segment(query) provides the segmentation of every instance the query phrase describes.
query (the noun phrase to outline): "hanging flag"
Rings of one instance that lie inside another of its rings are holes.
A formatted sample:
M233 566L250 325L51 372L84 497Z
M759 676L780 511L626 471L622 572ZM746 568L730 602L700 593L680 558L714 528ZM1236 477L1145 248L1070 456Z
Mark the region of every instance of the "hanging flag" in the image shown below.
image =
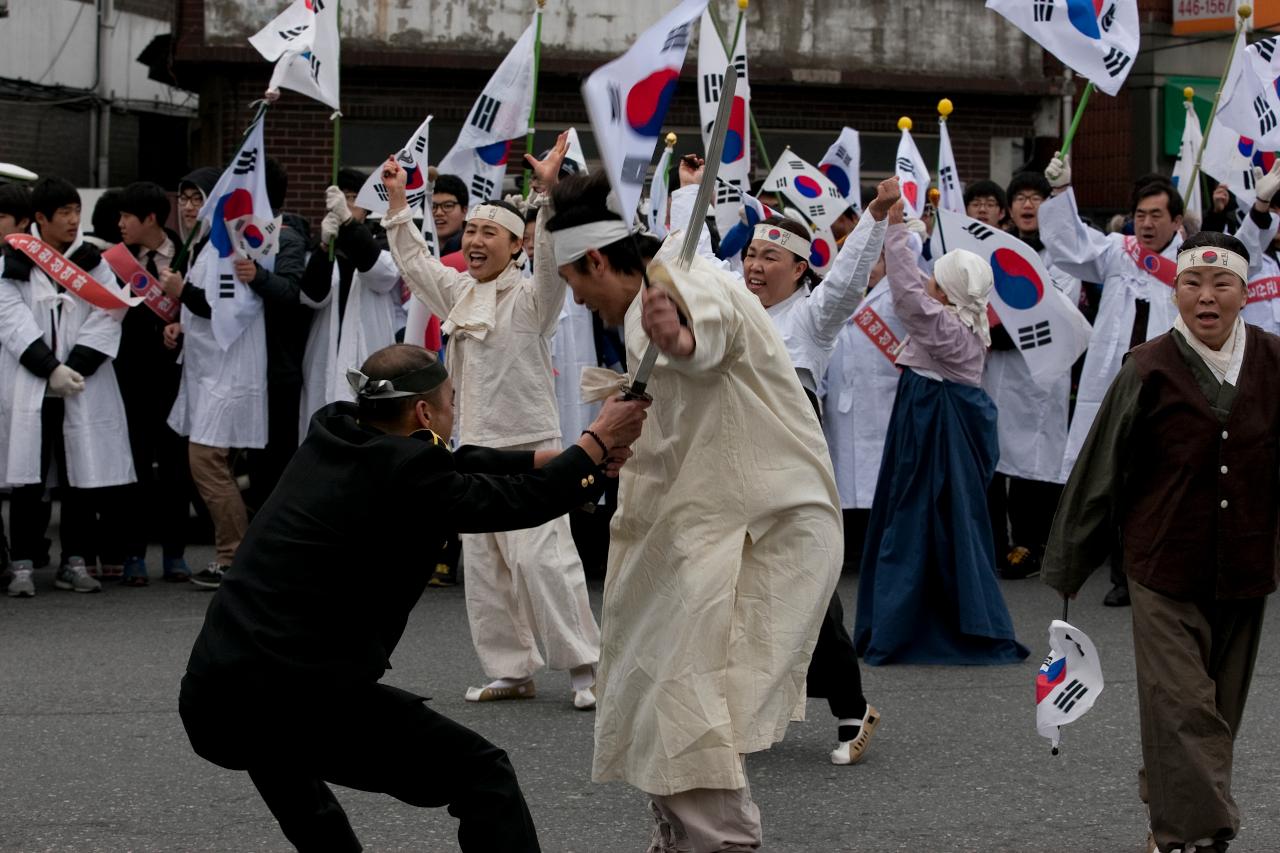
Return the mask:
M1276 39L1272 37L1248 46L1242 36L1236 40L1236 52L1222 90L1223 94L1214 124L1221 124L1252 140L1264 149L1273 150L1280 148L1280 95L1277 90L1277 79L1280 75L1280 68L1275 67Z
M997 12L1069 67L1095 84L1097 88L1113 96L1119 91L1132 67L1139 48L1139 18L1136 0L986 0L986 8Z
M829 269L839 250L837 242L829 226L823 225L812 229L809 265L819 276L824 276Z
M860 153L860 138L858 132L852 128L846 126L818 164L818 168L836 187L844 197L848 205L853 207L857 213L861 216Z
M821 171L788 149L775 163L773 168L761 186L761 192L775 192L783 196L793 208L818 228L828 228L843 212L848 206L845 196L833 182Z
M629 226L633 223L656 143L672 99L691 36L693 24L706 8L708 0L683 0L681 4L640 35L626 53L594 71L583 83L582 93L608 177L621 205L622 215Z
M1268 172L1277 157L1272 151L1264 149L1248 137L1240 134L1218 122L1214 122L1210 128L1201 165L1202 172L1221 183L1225 183L1236 198L1239 209L1243 211L1252 206L1255 198L1254 166Z
M534 90L534 52L536 41L535 24L531 24L520 37L494 73L470 112L455 144L438 165L438 173L458 176L467 187L473 204L500 196L512 140L527 135Z
M268 88L268 95L278 94L281 88L291 89L323 103L335 110L339 110L339 85L340 47L338 12L338 0L295 0L266 26L248 40L266 60L276 63Z
M1190 188L1189 195L1187 188L1193 172L1202 141L1202 130L1198 116L1191 101L1184 102L1185 116L1184 128L1179 153L1172 174L1172 183L1184 197L1186 213L1193 215L1197 220L1202 221L1202 193L1197 181L1197 185ZM1206 164L1202 164L1202 170L1207 174Z
M1033 380L1042 387L1050 388L1068 371L1088 346L1091 330L1089 323L1070 299L1053 285L1049 272L1035 250L1018 238L966 216L943 209L938 211L938 226L934 229L932 251L935 258L949 251L968 249L991 263L994 280L990 298L990 305L1025 360Z
M927 192L931 179L928 168L911 135L911 121L904 118L899 123L901 134L895 162L895 174L899 179L906 215L911 218L919 218L927 201Z
M266 191L263 122L260 116L246 135L241 147L208 196L199 213L199 221L208 227L208 243L203 251L215 254L212 262L204 265L204 279L200 284L212 308L212 324L215 340L225 352L262 309L261 297L235 276L234 263L237 258L248 258L269 264L277 248L281 219L273 213Z
M750 90L747 75L746 36L746 16L740 14L733 60L738 72L738 79L721 157L719 175L725 182L748 191L751 183L749 121ZM698 94L702 136L705 148L709 146L719 105L720 95L729 61L725 46L721 41L709 10L704 10L700 21L697 65L698 69ZM731 46L735 36L729 36Z
M649 231L658 238L665 238L669 232L668 225L669 180L668 171L672 159L674 142L665 147L650 182L649 199Z
M1035 685L1037 733L1050 740L1053 752L1057 755L1061 732L1061 727L1075 721L1093 707L1104 686L1104 679L1096 649L1090 638L1081 630L1062 620L1052 620L1049 630L1050 650L1037 674Z
M405 189L408 206L416 216L430 217L429 203L428 166L429 133L432 116L428 116L394 157L406 173L406 185ZM388 210L388 193L382 181L380 166L369 176L357 195L355 204L371 212L384 213Z
M588 174L588 169L586 159L578 134L575 127L568 128L567 154L566 152L565 162L573 162L577 167L578 174Z
M963 188L959 180L955 159L949 136L947 121L944 119L939 122L940 133L938 174L939 208L956 213L962 213L966 210L963 198Z

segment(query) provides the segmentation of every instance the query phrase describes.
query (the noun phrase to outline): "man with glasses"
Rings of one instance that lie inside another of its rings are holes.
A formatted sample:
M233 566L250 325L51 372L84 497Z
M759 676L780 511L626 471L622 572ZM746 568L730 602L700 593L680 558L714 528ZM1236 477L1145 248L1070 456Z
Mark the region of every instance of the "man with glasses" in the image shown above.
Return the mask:
M991 328L992 345L984 371L983 387L996 403L999 414L997 426L1000 455L988 496L998 571L1007 579L1019 579L1037 576L1053 516L1064 480L1062 471L1067 437L1071 372L1067 371L1048 389L1034 382L1025 360L1002 325ZM1041 204L1051 195L1050 185L1041 173L1023 172L1014 176L1004 197L1009 199L1010 231L1036 250L1049 270L1052 283L1074 303L1078 303L1081 281L1051 264L1040 238L1038 212Z
M970 185L963 194L966 215L993 227L1002 228L1008 216L1008 206L1004 190L993 181L983 180Z
M469 205L469 196L467 188L461 179L454 175L442 174L436 178L433 188L431 210L439 243L441 257L459 251Z

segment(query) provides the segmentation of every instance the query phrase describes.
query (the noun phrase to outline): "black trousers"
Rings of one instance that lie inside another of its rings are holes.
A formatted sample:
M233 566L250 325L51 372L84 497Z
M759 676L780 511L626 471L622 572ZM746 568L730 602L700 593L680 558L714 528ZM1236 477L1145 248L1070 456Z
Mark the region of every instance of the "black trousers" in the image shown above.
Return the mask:
M268 698L262 691L240 691L187 674L182 683L178 708L193 748L203 758L228 769L246 771L290 842L300 851L358 851L362 849L346 815L326 783L386 794L418 807L446 807L459 822L458 839L462 851L540 851L534 825L507 754L477 734L426 707L424 698L380 683L351 689Z
M1013 546L1026 547L1038 556L1042 554L1046 545L1055 512L1064 487L1059 484L1013 477L996 473L988 491L988 504L993 533L994 554L998 565L1002 565Z
M68 485L63 424L65 412L64 400L46 396L42 407L40 471L43 482L15 487L11 493L10 514L10 548L12 560L37 560L46 550L45 532L50 521L51 507L45 500L45 481L52 466L56 466L61 487L60 544L62 563L71 557L81 557L90 562L96 553L94 511L99 498L108 489L77 489Z
M831 713L838 719L860 719L865 713L867 704L862 689L858 657L849 633L843 622L843 608L837 592L833 593L823 621L807 674L807 696L814 698L827 698Z

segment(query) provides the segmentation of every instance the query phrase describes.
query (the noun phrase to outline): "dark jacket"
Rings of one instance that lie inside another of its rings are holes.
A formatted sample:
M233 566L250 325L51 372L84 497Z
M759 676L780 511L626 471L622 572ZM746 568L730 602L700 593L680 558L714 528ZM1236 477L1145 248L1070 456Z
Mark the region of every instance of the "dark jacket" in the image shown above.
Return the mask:
M320 244L314 247L301 283L302 292L313 302L321 302L331 289L333 265L337 263L339 272L337 306L340 318L345 315L345 308L355 272L366 272L376 264L382 251L388 248L385 236L380 239L367 225L352 220L339 229L335 243L334 261L329 260L328 245Z
M275 490L255 517L210 607L188 663L188 672L203 679L215 679L233 689L267 686L300 691L343 688L377 681L387 668L410 612L429 579L432 562L422 557L455 533L512 530L540 525L599 495L604 478L585 452L573 446L539 471L532 471L533 453L464 447L453 453L430 438L390 436L358 422L355 403L335 403L320 410Z
M303 360L307 336L314 311L300 302L301 284L307 261L307 248L310 241L309 226L304 218L288 212L282 214L283 221L273 272L261 267L250 285L263 299L269 385L287 384L300 386L303 380Z

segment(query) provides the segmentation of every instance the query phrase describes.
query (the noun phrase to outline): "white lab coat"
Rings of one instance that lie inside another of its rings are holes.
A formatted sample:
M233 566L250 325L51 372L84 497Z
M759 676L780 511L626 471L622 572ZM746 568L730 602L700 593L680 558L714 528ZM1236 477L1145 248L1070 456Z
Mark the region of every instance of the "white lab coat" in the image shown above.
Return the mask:
M399 272L389 251L383 250L376 264L365 272L354 271L344 312L340 319L338 307L339 269L336 261L332 266L331 285L324 298L316 302L301 294L301 302L317 310L310 328L304 356L300 417L299 440L305 439L311 418L320 408L334 402L355 400L345 373L349 367L359 368L371 353L395 343L396 310L399 305Z
M48 383L19 364L20 355L39 338L51 347L59 361L64 361L77 343L110 356L92 375L85 377L85 391L66 400L63 427L69 485L76 488L98 488L135 482L126 416L111 360L117 354L121 333L120 318L58 288L42 270L33 266L28 282L0 279L0 426L0 483L15 486L41 482L42 407ZM113 290L119 290L114 274L104 260L96 268L84 271ZM84 240L80 236L63 256L74 254ZM32 233L39 238L38 226L32 225Z
M1280 216L1271 213L1269 228L1264 231L1253 222L1251 216L1247 215L1235 235L1244 244L1250 255L1249 277L1250 283L1264 278L1280 276L1280 264L1266 252L1275 237L1280 223ZM1274 334L1280 334L1280 298L1247 304L1241 313L1244 321Z
M181 313L183 339L182 372L178 395L168 418L168 425L179 435L187 436L191 442L211 447L262 449L267 439L267 352L264 314L260 311L225 352L214 338L211 319L198 317L183 306ZM199 287L204 278L204 265L215 262L216 250L207 244L196 258L187 276L186 287Z
M582 368L597 366L597 357L591 311L586 306L577 304L571 292L566 292L563 309L550 347L552 362L555 372L554 385L562 434L562 446L567 447L575 443L583 431L589 427L600 410L600 403L582 403L580 380Z
M1069 402L1071 387L1071 369L1066 370L1047 390L1033 380L1025 359L1017 349L993 350L989 352L984 372L983 387L995 403L998 411L997 427L999 446L998 473L1023 479L1062 484L1066 478L1063 467L1068 436ZM1046 249L1039 253L1049 271L1052 284L1074 304L1078 304L1081 286L1080 280L1054 267Z
M1038 213L1041 238L1045 246L1046 258L1063 273L1086 281L1103 283L1103 291L1079 385L1075 412L1070 426L1062 470L1057 482L1065 482L1085 440L1107 390L1120 369L1124 357L1129 350L1137 299L1147 300L1150 306L1145 339L1149 340L1170 330L1177 315L1172 289L1161 281L1141 271L1125 252L1123 234L1104 235L1081 222L1073 191L1069 190L1042 203ZM1175 262L1182 239L1177 234L1161 254Z
M843 509L869 509L872 505L888 427L901 372L850 318L840 331L825 379L824 426ZM867 295L863 304L872 308L900 341L906 339L906 330L894 312L892 296L886 277Z
M613 518L602 622L603 631L593 770L594 781L624 780L647 793L667 795L697 788L741 789L746 781L739 755L764 750L780 739L803 697L808 663L841 566L843 547L839 499L820 425L803 392L780 335L757 298L734 277L697 256L689 273L673 269L673 294L698 340L694 354L682 360L659 356L648 386L654 400L632 458L621 471L619 509ZM639 294L626 313L625 332L629 363L638 365L648 341L641 327ZM682 234L672 233L655 261L673 268Z

